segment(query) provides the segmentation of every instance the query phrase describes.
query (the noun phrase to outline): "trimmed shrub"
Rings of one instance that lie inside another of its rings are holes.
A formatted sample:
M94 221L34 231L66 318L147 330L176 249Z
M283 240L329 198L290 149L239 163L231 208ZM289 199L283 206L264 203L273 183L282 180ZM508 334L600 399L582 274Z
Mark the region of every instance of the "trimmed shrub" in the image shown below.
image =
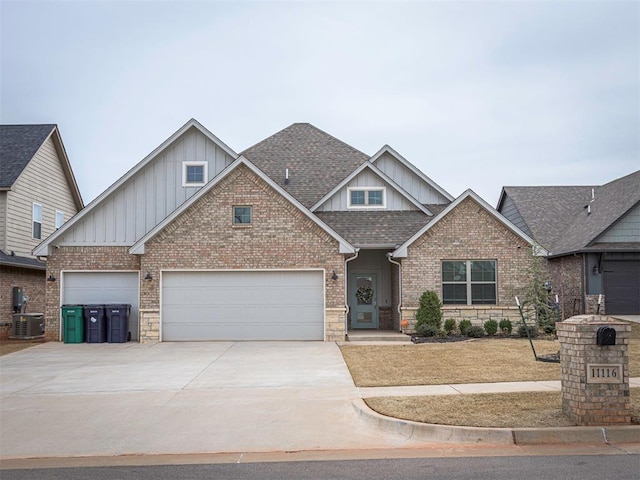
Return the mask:
M415 315L417 321L416 324L416 330L420 325L425 324L431 325L435 327L438 332L440 330L442 321L442 313L441 309L442 305L435 291L426 291L421 295L419 307Z
M447 335L451 335L455 333L456 331L456 320L451 318L445 321L444 326L444 331L445 331Z
M466 335L468 330L472 325L471 321L467 319L462 319L459 323L459 330L462 335Z
M472 326L467 329L467 336L474 338L480 338L484 336L484 328L479 326Z
M512 324L510 320L508 319L502 319L499 323L499 327L501 332L504 334L508 335L512 333Z
M527 330L529 330L529 335L533 338L538 336L538 331L537 327L533 326L527 326L526 329L524 325L521 325L518 329L518 335L523 338L527 338Z
M434 326L429 324L424 323L417 326L416 329L416 335L424 337L432 337L436 336L441 332L438 328Z
M498 322L492 319L490 319L484 323L484 329L487 335L491 336L496 334L498 329Z

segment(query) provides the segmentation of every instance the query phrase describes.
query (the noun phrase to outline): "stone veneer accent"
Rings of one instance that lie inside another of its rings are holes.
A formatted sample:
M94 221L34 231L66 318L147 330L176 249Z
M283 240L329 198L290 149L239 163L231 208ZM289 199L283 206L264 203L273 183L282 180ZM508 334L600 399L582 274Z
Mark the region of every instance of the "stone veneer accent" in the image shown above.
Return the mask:
M519 320L518 311L513 297L520 294L527 282L525 273L531 262L532 249L528 243L505 226L472 199L468 197L408 248L408 256L402 260L402 319L410 321L408 332L412 331L421 294L428 290L434 290L442 299L441 264L442 260L497 260L497 305L448 305L443 308L443 319L452 318L468 318L472 323L480 325L490 317L497 320L508 318L513 322Z
M159 341L160 337L160 311L152 309L140 309L139 314L140 334L139 339L140 343L154 343Z
M515 332L521 322L521 318L517 307L504 307L480 305L474 306L447 305L442 307L442 325L449 318L454 318L458 324L461 319L466 319L471 321L472 325L482 327L487 320L492 319L498 322L503 319L509 319L512 323ZM403 329L404 333L410 334L415 332L416 319L415 318L417 308L402 308L402 318L407 320L409 324L407 328Z
M613 321L603 316L589 315L580 315L556 324L560 348L562 395L562 408L572 421L585 426L603 426L619 424L629 424L631 420L629 389L628 348L631 326L625 322ZM588 364L622 365L622 377L620 383L588 383ZM617 331L616 345L608 346L600 346L596 344L597 329L602 326L610 326Z

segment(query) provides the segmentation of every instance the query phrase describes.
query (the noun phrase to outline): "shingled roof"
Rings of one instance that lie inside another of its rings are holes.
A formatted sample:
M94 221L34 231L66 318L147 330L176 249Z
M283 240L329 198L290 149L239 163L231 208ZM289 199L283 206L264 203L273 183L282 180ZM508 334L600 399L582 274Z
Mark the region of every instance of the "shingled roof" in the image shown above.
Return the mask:
M550 252L551 256L556 256L593 249L599 237L634 207L640 204L640 170L624 177L617 179L602 186L564 186L542 187L504 187L503 195L510 197L533 237ZM624 248L631 248L629 244L625 243ZM640 242L634 247L640 249Z
M433 218L420 211L378 211L374 212L360 211L338 211L334 212L316 212L317 216L351 244L357 247L376 246L394 248L402 244L423 227Z
M245 157L304 205L309 208L361 164L369 159L369 156L352 147L308 123L295 123L242 152ZM285 172L287 168L289 172L289 185L285 184Z
M0 188L9 188L13 185L24 169L50 134L57 125L51 124L39 124L37 125L0 125Z

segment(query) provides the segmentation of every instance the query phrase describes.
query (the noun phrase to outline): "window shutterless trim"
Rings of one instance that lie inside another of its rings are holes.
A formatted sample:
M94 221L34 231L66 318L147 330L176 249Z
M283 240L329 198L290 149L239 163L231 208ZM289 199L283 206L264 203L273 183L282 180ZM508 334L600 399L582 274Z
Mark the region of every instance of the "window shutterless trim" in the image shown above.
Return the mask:
M57 229L61 227L64 223L65 222L64 217L64 212L57 210L56 209L54 221L55 227ZM59 223L59 219L60 217L61 221Z
M386 187L347 187L347 207L351 209L360 208L375 209L373 208L382 209L386 208ZM364 204L352 204L352 191L364 191ZM382 203L380 204L375 203L371 205L369 198L369 192L382 192Z
M498 300L497 295L497 260L493 259L477 259L475 260L441 260L441 273L442 295L442 301L444 305L497 305ZM475 281L472 280L472 264L475 262L489 262L493 263L493 269L494 277L492 281L483 280ZM465 280L461 281L452 280L448 281L444 280L444 263L465 263ZM493 303L487 303L483 301L478 301L474 302L473 291L473 286L488 285L493 286ZM444 294L445 286L450 285L465 286L465 290L466 302L464 303L458 299L453 299L447 302Z
M208 163L205 161L182 161L182 187L198 187L203 186L207 183L208 175ZM191 166L195 166L202 167L202 182L189 182L187 176L187 167Z
M42 227L43 207L41 204L34 202L32 204L32 238L38 240L42 239ZM38 209L38 215L36 215L36 206ZM35 227L38 226L38 228Z
M248 205L234 205L232 208L232 224L235 226L249 226L253 224L252 206ZM236 209L240 209L247 210L238 214L236 213ZM243 221L247 219L246 218L247 212L248 214L248 221Z

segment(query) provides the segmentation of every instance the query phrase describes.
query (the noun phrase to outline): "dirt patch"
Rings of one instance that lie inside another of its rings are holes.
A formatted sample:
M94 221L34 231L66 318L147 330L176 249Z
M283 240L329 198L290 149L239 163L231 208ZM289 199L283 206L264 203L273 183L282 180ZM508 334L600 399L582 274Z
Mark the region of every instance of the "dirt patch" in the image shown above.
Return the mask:
M368 406L378 413L388 416L418 422L449 425L502 428L537 428L575 426L561 411L561 392L522 392L516 393L482 394L406 397L379 397L364 399ZM632 418L635 424L640 423L640 388L632 388L630 394L632 409Z
M29 348L36 345L44 343L44 339L40 339L36 340L4 340L0 341L0 356L6 355L15 352Z

